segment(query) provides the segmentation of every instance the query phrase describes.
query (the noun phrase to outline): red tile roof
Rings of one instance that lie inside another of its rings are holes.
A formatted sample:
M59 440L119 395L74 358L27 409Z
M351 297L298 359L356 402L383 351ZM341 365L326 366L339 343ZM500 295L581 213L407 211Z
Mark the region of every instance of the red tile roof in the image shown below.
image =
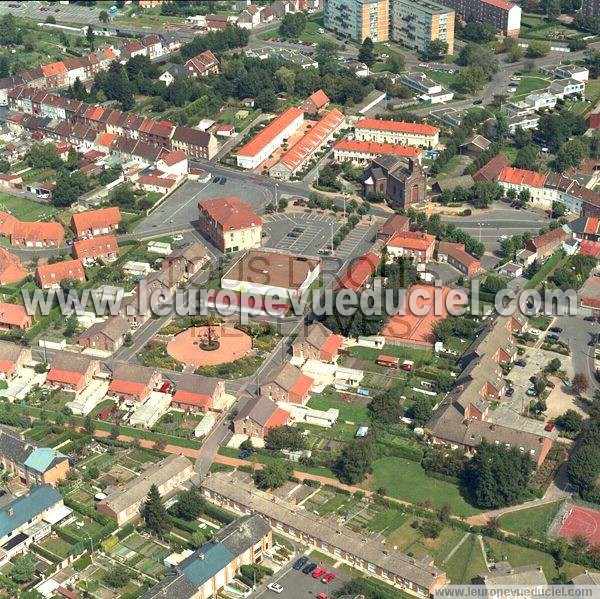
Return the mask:
M516 6L516 4L509 2L505 0L480 0L485 4L487 4L507 11Z
M209 409L213 407L213 400L211 396L200 392L193 392L181 390L177 390L173 396L172 403L176 403L195 406L200 406Z
M371 129L388 131L402 133L432 136L438 134L440 130L439 128L428 124L406 122L402 121L394 121L377 119L365 118L356 123L355 128L358 129Z
M63 62L56 62L47 65L43 65L41 68L43 73L45 77L49 77L56 74L63 73L67 72L66 68Z
M364 285L368 278L374 274L381 261L381 257L376 252L369 252L359 258L351 264L344 275L338 283L338 289L344 288L354 291L358 291Z
M323 90L319 89L309 96L309 100L315 105L318 110L329 104L330 100L329 98Z
M13 216L5 212L0 211L0 235L9 236L13 234L15 224L17 223L17 219Z
M567 238L567 234L560 226L542 235L536 237L527 242L527 245L532 247L536 250L556 241L562 240Z
M289 167L293 172L301 166L340 126L344 121L344 116L338 109L333 109L323 117L281 157L279 162Z
M585 224L584 233L587 234L598 235L600 231L600 219L593 217L588 217Z
M23 268L18 257L7 250L3 248L0 248L0 284L9 284L20 281L27 276L27 270Z
M118 207L111 207L102 209L78 213L73 215L71 221L71 225L77 236L89 230L105 228L113 226L117 224L121 221L121 215Z
M278 407L269 418L263 427L265 431L269 429L283 426L287 423L290 417L290 413Z
M140 396L144 393L147 388L145 384L116 379L111 381L109 385L109 392L120 395L136 395Z
M5 373L3 374L11 373L15 367L16 363L15 361L0 358L0 372Z
M501 171L498 177L498 181L516 185L524 185L532 187L542 188L544 186L545 178L543 174L533 171L506 166Z
M107 256L110 254L118 254L119 250L116 238L112 235L103 235L105 236L94 237L82 240L78 240L73 243L73 248L74 256L79 259L90 258L99 258Z
M303 398L307 396L314 382L313 379L304 374L301 374L294 383L290 390L290 394L296 394Z
M164 161L168 166L172 166L187 159L187 156L185 152L181 150L176 150L169 153L162 157L162 161Z
M85 281L85 273L80 259L75 259L44 265L38 266L36 270L36 276L39 282L44 286L51 286L57 284L66 279L73 279L81 281Z
M19 304L15 304L0 302L0 324L14 326L22 327L26 325L31 321L31 317L27 313L25 307Z
M588 240L583 240L580 245L580 254L591 256L596 258L600 258L600 242L596 242Z
M16 220L12 235L13 240L35 243L40 242L52 242L58 246L62 241L64 237L64 231L62 225L57 222L29 222Z
M420 250L427 251L435 241L435 236L423 232L405 231L404 232L400 232L395 235L390 240L387 245L393 247L398 247L415 250Z
M178 182L174 179L165 177L161 177L154 174L148 174L146 175L141 175L139 178L139 184L143 186L161 187L165 189L170 189Z
M331 334L325 341L319 350L327 354L336 355L338 352L344 341L344 337L336 334Z
M78 386L82 383L85 378L84 373L57 369L58 368L51 368L47 374L46 381L56 384L66 384Z
M199 202L198 206L202 210L207 212L209 216L221 225L223 231L236 230L262 225L263 221L254 211L250 205L234 196L230 196L206 201Z
M504 167L510 166L510 161L503 153L499 153L490 160L473 175L473 179L476 181L495 181L498 177Z
M416 158L423 152L420 148L398 144L343 139L339 141L334 145L334 149L342 151L347 151L357 153L362 153L370 155L386 155L388 154Z
M303 111L295 107L290 107L278 116L266 126L236 153L240 156L255 156L277 136L281 134L291 123L303 115Z

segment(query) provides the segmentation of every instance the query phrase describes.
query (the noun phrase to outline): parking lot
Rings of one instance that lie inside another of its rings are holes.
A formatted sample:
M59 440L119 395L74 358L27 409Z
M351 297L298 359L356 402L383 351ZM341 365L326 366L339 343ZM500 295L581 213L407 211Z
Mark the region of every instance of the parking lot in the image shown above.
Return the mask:
M197 205L199 201L230 196L235 196L249 203L259 214L263 211L265 204L272 200L273 191L261 182L254 182L247 178L241 179L234 176L227 176L225 184L213 183L214 177L208 182L188 181L179 188L136 228L136 233L146 233L166 224L187 226L198 219L198 210Z
M335 573L336 579L326 585L319 580L314 578L309 574L305 574L301 571L297 571L292 568L295 558L289 563L282 570L274 575L266 584L273 582L280 584L283 588L282 594L278 594L262 585L251 597L264 597L264 598L281 596L287 599L305 599L309 597L315 598L320 593L324 593L330 598L333 593L341 588L349 578L346 574L335 568L326 564L319 564L329 572Z
M264 229L268 236L267 247L282 250L296 254L315 255L329 243L341 225L335 218L317 213L277 214L266 216Z

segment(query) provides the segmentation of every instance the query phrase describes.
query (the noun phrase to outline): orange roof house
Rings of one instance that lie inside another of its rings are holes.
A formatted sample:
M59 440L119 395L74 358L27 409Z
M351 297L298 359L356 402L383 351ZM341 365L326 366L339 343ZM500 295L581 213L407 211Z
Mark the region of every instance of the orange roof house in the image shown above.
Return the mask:
M303 103L301 107L304 111L310 114L317 114L320 110L324 108L330 103L330 99L322 89L319 89L309 96Z
M379 119L365 118L356 123L355 129L360 130L377 130L401 133L414 134L429 136L435 135L439 133L440 129L432 125L421 123L416 123L400 121L385 120Z
M35 247L59 247L64 239L64 230L61 224L57 222L29 222L16 220L13 230L11 240L12 245L18 246Z
M91 237L109 234L118 229L118 225L122 219L120 211L118 207L110 207L97 210L81 212L72 216L71 221L71 227L77 237Z
M31 327L33 319L27 312L24 306L17 304L13 304L2 302L0 302L0 329L6 330L15 329L25 330Z
M159 372L151 368L123 362L115 362L111 364L112 377L108 391L110 395L115 396L122 400L143 402L150 394L152 390L158 386L161 380L161 376Z
M94 259L101 259L107 261L116 259L119 255L119 250L116 238L112 235L104 235L104 236L88 238L89 239L76 240L73 244L73 254L75 258L82 260L87 258Z
M2 211L0 211L0 235L9 237L12 236L17 219L12 215Z
M48 264L37 267L35 276L38 283L43 289L55 288L59 287L61 282L67 279L72 279L81 282L85 282L85 272L81 260L76 259L50 264Z
M410 158L419 159L422 153L421 149L413 146L391 143L342 139L333 146L334 156L334 160L341 161L348 159L358 162L363 162L382 155L390 155Z
M502 169L498 177L498 182L512 185L533 187L540 188L544 187L545 178L544 174L534 171L507 166Z
M52 387L57 387L79 393L89 384L94 376L100 369L100 361L84 354L77 353L66 351L59 351L54 356L52 360L50 369L46 377L46 385Z
M389 254L393 256L402 256L410 258L417 262L427 262L432 260L435 244L435 236L422 232L408 231L404 231L396 234L388 241L387 246Z
M5 285L17 282L21 280L27 276L27 270L23 268L18 257L7 250L3 248L0 248L0 284Z
M277 404L267 397L260 397L255 400L248 401L236 416L233 423L235 433L252 438L264 439L268 434L271 429L280 427L286 425L290 419L290 413L277 406Z
M356 260L349 266L344 275L340 280L337 287L339 289L348 289L354 291L358 291L363 288L369 279L376 271L381 261L381 256L374 252L369 252Z
M306 360L313 359L325 362L333 362L337 357L344 340L343 336L335 334L320 322L315 322L306 328L303 334L299 336L292 345L292 353L294 357L298 357Z
M283 402L303 405L308 401L310 390L314 382L313 379L302 373L300 369L288 362L276 376L273 380L261 386L260 391L262 396L264 395L277 402Z
M215 379L196 375L181 375L177 382L176 391L172 399L171 405L176 408L188 411L205 413L210 410L213 410L217 405L224 392L224 383Z
M5 341L0 341L0 378L4 378L5 380L9 380L19 373L32 359L32 352L30 348L25 348L18 344Z

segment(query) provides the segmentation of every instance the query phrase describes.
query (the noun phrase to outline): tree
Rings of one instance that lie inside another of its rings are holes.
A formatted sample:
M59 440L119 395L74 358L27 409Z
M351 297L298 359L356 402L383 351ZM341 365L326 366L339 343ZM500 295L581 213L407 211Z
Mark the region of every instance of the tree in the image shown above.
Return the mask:
M589 381L586 375L580 372L575 374L572 380L572 387L574 392L579 395L586 391L589 387Z
M48 168L57 169L62 165L62 161L57 151L55 143L34 143L30 147L25 156L28 165L33 168Z
M565 142L560 147L553 165L553 168L558 172L563 172L569 168L578 166L581 161L589 157L590 153L589 143L585 140L581 138L576 138Z
M95 36L94 30L93 30L92 26L88 26L86 31L86 35L85 36L89 46L92 51L94 50Z
M172 526L170 519L161 499L157 486L153 483L144 504L142 514L145 522L149 529L161 539L171 530Z
M286 13L279 27L279 32L282 37L298 38L305 29L307 20L306 15L302 12L297 12L293 13Z
M376 61L376 57L374 47L374 43L370 37L366 37L363 42L359 50L358 56L358 60L366 64L370 68L374 65Z
M405 63L404 56L400 54L395 53L390 55L390 56L387 60L387 67L390 72L397 74L402 73L405 69Z
M275 71L275 79L279 85L280 89L289 95L293 94L295 85L295 72L291 69L283 66Z
M373 449L369 438L355 440L344 446L340 455L334 466L333 471L341 482L352 485L361 482L371 470L373 457Z
M565 215L566 209L564 202L554 200L552 204L552 209L553 217L555 218L559 218Z
M100 21L106 24L110 20L108 12L104 10L100 11L100 12L98 16L99 20Z
M280 450L284 449L292 451L296 451L303 450L306 445L306 440L299 429L287 425L278 427L270 428L265 439L265 445L267 449L276 450Z
M545 371L549 373L553 373L557 372L560 368L562 363L560 359L558 358L554 358L545 366Z
M390 424L397 424L403 415L403 408L398 398L394 396L394 394L388 391L385 391L376 395L369 404L368 406L371 416L374 421Z
M132 578L135 578L135 574L128 568L122 565L116 565L105 573L103 577L104 582L109 586L113 588L121 588L127 585Z
M534 464L527 454L522 454L517 447L507 448L503 445L488 444L485 440L479 445L476 455L466 464L463 481L477 507L492 509L515 504L523 500L531 475L535 468Z
M265 490L279 488L288 480L292 472L292 464L284 460L279 460L265 466L260 470L256 471L254 478L254 482L257 488Z
M432 60L438 60L445 56L448 52L449 47L447 42L438 38L433 40L429 42L426 53L428 58Z
M430 399L427 397L417 397L407 411L408 416L412 419L415 424L423 424L431 418L433 412Z
M204 505L204 501L194 486L189 491L185 491L178 493L177 502L173 507L173 511L174 515L185 520L191 521L197 519L203 511Z
M33 579L35 572L35 566L36 562L34 558L31 554L27 554L14 558L12 567L10 571L10 576L16 583L20 584L28 582Z
M539 168L538 157L538 147L532 143L529 143L519 149L516 156L514 166L518 168L529 170L536 170Z
M546 13L549 19L556 19L560 16L561 12L561 0L547 0L546 5Z
M538 58L546 55L550 50L550 45L546 42L535 40L528 40L528 46L526 52L526 56L529 58Z
M204 534L201 530L196 530L191 536L190 541L192 545L194 548L198 548L202 546L206 543L206 538Z
M97 481L100 474L98 467L92 464L92 465L86 468L84 476L84 479L88 481Z
M95 430L95 425L93 420L90 414L89 414L85 417L84 424L84 429L87 434L92 435L94 434Z
M468 67L460 71L456 78L456 84L459 89L467 93L473 94L480 90L485 85L486 79L485 73L481 67L476 65Z
M59 207L65 207L70 205L82 195L90 190L90 182L82 172L78 171L69 172L64 169L58 176L56 180L56 184L52 194L52 205Z
M579 433L583 425L583 419L581 415L573 409L569 409L563 414L555 418L554 422L558 427L566 432L575 434Z

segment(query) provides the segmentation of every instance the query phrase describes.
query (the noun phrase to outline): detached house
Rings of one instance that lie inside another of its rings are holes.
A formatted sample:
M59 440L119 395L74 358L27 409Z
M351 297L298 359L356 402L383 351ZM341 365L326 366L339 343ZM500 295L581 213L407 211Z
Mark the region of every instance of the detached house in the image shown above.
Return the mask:
M177 381L175 394L173 396L171 404L174 408L189 412L198 412L205 413L215 408L225 391L224 382L211 378L195 375L181 375Z
M304 335L298 337L292 345L292 353L294 357L298 357L305 360L312 359L319 360L325 362L333 362L337 357L342 344L344 340L342 336L334 334L320 322L316 322L306 328Z
M130 329L129 321L120 316L113 316L102 322L94 324L78 336L78 343L84 347L91 349L96 349L107 352L113 353L122 346Z
M184 65L188 72L193 77L202 77L211 74L219 74L219 62L212 52L207 50L199 54L188 60Z
M77 238L83 238L92 237L111 234L117 230L122 218L118 207L110 207L97 210L83 212L73 215L71 219L71 227Z
M303 405L308 401L310 390L313 384L313 379L303 374L300 369L287 362L274 379L260 387L261 394L276 402L283 402Z
M158 370L138 365L121 362L113 362L110 367L112 374L112 379L109 386L109 394L123 401L130 401L143 402L149 396L153 389L158 387L161 380L161 376Z
M200 243L193 243L183 248L174 250L163 260L162 267L167 268L176 264L180 264L184 272L186 277L190 277L199 271L202 267L210 258L206 248Z
M33 317L28 314L24 306L17 304L8 303L4 302L0 302L0 330L11 330L15 329L20 330L25 330L31 327L33 323Z
M81 260L75 259L39 266L37 267L35 275L36 280L42 289L59 288L61 282L65 280L70 279L82 283L86 281L84 269Z
M5 341L0 341L0 379L5 380L9 380L18 374L24 366L32 360L32 354L31 349L12 343Z
M267 397L259 397L258 399L248 401L235 418L233 423L234 429L234 433L240 435L245 435L251 438L264 440L270 429L280 427L286 425L290 419L290 413L278 407L276 403Z
M316 115L322 110L330 103L330 99L322 89L319 89L312 94L305 100L301 106L302 110L308 114L312 115Z
M50 369L46 377L46 386L54 388L58 388L79 393L89 385L94 377L100 370L100 363L98 360L86 355L67 351L60 351L53 356Z

